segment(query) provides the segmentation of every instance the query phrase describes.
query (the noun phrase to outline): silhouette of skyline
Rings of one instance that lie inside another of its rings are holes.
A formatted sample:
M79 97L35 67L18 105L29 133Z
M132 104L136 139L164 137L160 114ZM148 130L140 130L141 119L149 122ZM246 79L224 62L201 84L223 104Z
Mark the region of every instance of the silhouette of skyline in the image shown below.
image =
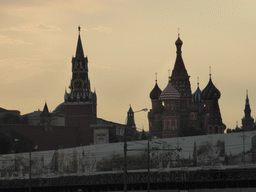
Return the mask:
M211 78L222 94L219 103L223 122L229 128L235 128L237 120L240 127L243 116L247 89L250 100L251 114L254 119L256 115L256 101L255 66L256 56L254 52L256 48L255 26L256 16L255 10L256 2L239 0L231 1L190 1L182 2L177 0L165 1L149 0L133 1L120 1L116 0L102 1L36 1L38 2L12 0L1 2L0 43L0 65L1 69L0 78L1 99L0 106L6 109L17 109L23 114L43 109L45 100L51 112L64 100L64 93L70 83L71 73L71 59L75 52L78 33L77 27L81 26L81 36L84 50L84 54L88 56L89 76L92 90L96 90L98 102L97 109L97 117L124 124L130 103L134 111L152 107L149 95L155 84L155 73L157 73L157 83L162 90L166 87L168 80L168 70L173 70L176 56L176 48L175 43L179 33L183 42L182 51L183 60L190 78L192 93L196 90L198 76L200 89L203 90L209 81L209 69L211 65ZM148 124L147 113L135 113L135 123L138 128L148 130Z

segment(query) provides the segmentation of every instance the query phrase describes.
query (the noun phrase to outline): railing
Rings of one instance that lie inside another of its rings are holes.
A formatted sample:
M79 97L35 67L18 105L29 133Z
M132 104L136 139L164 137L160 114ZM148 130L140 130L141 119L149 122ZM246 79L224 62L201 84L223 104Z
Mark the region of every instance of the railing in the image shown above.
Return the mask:
M205 169L191 171L187 170L183 170L163 171L160 172L155 169L151 170L150 184L162 183L175 183L206 182L227 182L234 181L232 182L245 181L256 181L256 168L238 168L234 169ZM69 176L53 178L36 178L31 180L32 187L69 186L76 186L99 185L116 185L123 184L123 179L124 175L123 173L111 172L113 173L101 174L90 175L76 176ZM147 184L147 170L139 170L135 172L128 170L127 180L128 184ZM29 180L27 179L20 180L19 178L14 180L0 180L0 188L25 188L29 186Z

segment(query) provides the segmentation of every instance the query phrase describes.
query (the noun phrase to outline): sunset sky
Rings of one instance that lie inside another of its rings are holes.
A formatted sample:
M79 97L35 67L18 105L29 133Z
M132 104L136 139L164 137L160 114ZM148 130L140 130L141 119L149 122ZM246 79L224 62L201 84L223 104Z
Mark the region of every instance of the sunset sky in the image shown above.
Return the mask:
M0 107L13 110L19 110L23 115L43 108L46 100L50 111L54 110L56 106L64 101L64 91L70 85L71 71L71 58L75 53L78 35L77 27L81 25L81 37L84 50L84 54L88 56L89 64L89 75L92 89L96 90L98 101L98 117L119 123L124 123L130 103L134 111L144 108L151 108L151 103L149 95L155 84L155 73L157 73L158 86L163 90L166 86L168 81L168 71L173 69L176 56L176 49L175 42L178 36L178 27L180 32L180 37L183 42L182 51L183 59L190 78L193 93L197 87L197 77L199 77L199 86L202 91L209 81L209 66L211 66L212 80L221 93L221 97L219 101L223 122L229 128L235 128L237 120L240 127L244 113L246 90L248 89L253 119L256 115L256 10L256 1L252 0L139 0L40 0L35 1L27 0L0 1L0 88L1 92ZM148 130L147 112L135 113L135 122L138 128Z

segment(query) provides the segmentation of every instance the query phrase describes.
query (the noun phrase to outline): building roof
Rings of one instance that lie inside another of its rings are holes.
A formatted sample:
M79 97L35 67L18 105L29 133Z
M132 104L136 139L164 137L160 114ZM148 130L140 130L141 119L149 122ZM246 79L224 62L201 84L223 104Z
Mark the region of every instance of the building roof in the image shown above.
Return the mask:
M52 114L53 113L55 114L59 113L63 113L64 115L65 111L65 103L64 102L60 104L53 110Z
M176 53L177 53L176 59L173 71L172 72L172 77L183 76L188 77L188 74L183 61L181 54L181 47L183 43L180 39L179 36L176 42L175 42L177 49Z
M157 80L156 81L155 85L153 89L150 93L150 99L153 100L158 100L162 92L162 90L158 87Z
M76 58L79 59L84 59L84 54L81 40L80 33L79 31L78 42L77 43L76 54Z
M172 86L171 82L170 80L167 86L163 91L160 96L160 99L163 100L176 100L180 98L180 95L178 91Z
M202 99L205 100L213 100L214 98L219 99L221 95L220 91L216 88L212 82L211 77L211 75L208 83L207 86L203 89L202 94Z
M192 96L194 103L202 103L202 92L199 87L199 85L196 90L193 94Z

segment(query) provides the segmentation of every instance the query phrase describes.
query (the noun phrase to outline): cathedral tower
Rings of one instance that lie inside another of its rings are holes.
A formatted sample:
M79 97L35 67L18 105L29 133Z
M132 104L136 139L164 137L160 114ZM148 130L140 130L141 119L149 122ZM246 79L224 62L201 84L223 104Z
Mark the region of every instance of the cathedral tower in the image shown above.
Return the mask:
M189 114L188 108L190 104L192 101L191 88L189 79L190 77L188 74L183 61L181 48L183 43L178 35L178 39L175 43L177 48L176 54L177 53L176 59L174 67L172 71L172 74L170 78L171 82L175 89L177 89L180 95L180 108L179 113L180 111L181 125L181 129L185 127L187 123Z
M175 89L171 82L170 80L167 86L163 91L160 96L160 98L164 103L164 111L162 114L162 122L163 126L162 137L176 137L179 135L180 127L180 95L176 88Z
M216 88L214 84L212 83L211 74L210 75L209 81L207 85L203 90L202 93L202 98L204 102L205 107L204 108L204 128L207 134L218 133L224 133L225 128L226 130L226 126L227 125L223 124L219 106L218 101L219 100L221 95L220 91Z
M242 119L242 128L244 131L248 131L253 130L254 120L251 116L251 111L249 101L248 95L248 91L247 89L246 98L245 108L244 111L245 115Z
M93 143L93 129L89 127L92 124L96 124L97 119L96 108L97 102L96 93L91 91L90 82L88 75L88 59L84 55L80 34L80 27L78 27L79 31L76 53L75 57L72 58L72 77L69 88L70 88L70 93L65 92L65 126L71 126L78 127L81 134L81 145L88 145Z

